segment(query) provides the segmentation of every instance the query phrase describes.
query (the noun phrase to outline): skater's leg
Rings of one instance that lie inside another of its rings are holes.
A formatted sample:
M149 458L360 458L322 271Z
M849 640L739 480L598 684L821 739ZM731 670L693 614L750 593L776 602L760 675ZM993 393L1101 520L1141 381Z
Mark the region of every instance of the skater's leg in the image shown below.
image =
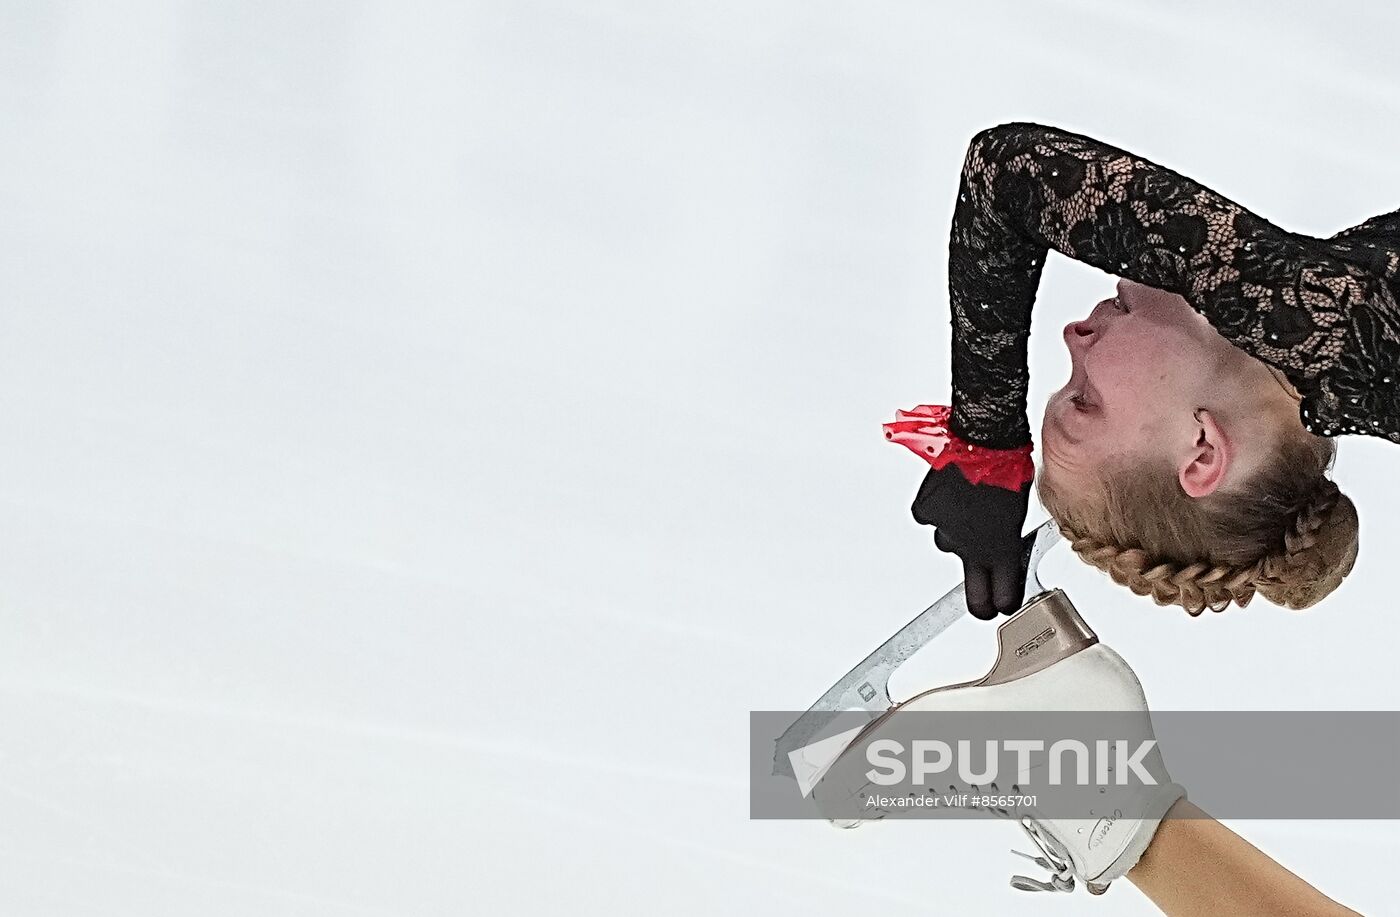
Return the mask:
M1168 811L1142 858L1125 876L1169 917L1193 917L1197 915L1261 915L1299 917L1359 917L1355 911L1338 904L1183 798Z

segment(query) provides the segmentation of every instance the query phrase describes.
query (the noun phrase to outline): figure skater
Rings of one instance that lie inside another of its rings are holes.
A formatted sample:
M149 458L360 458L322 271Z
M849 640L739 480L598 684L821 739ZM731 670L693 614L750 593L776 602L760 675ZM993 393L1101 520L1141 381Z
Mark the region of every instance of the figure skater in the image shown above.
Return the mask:
M1116 292L1062 331L1074 367L1068 383L1050 398L1042 422L1039 497L1078 555L1135 592L1195 614L1247 603L1256 592L1287 608L1307 608L1331 592L1353 567L1359 542L1356 508L1328 477L1338 435L1400 436L1400 210L1380 215L1325 239L1288 232L1179 173L1083 135L1019 121L982 130L971 139L962 171L951 234L948 278L952 313L952 404L900 411L885 436L912 449L932 465L913 504L915 519L935 527L935 544L963 560L969 610L984 620L1017 610L1022 584L1018 546L1035 469L1027 416L1027 349L1032 305L1049 248L1118 276Z

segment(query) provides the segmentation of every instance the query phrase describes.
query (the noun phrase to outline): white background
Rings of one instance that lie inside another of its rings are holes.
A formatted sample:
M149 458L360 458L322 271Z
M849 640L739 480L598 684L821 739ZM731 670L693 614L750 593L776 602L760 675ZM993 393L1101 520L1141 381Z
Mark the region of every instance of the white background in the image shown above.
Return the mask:
M749 821L746 776L748 710L800 708L961 575L907 512L925 465L880 435L896 408L947 399L946 241L963 151L980 128L1025 119L1083 132L1181 170L1289 229L1323 236L1400 205L1400 86L1393 5L909 2L82 3L7 1L0 5L0 905L4 915L714 914L1153 914L1126 882L1103 898L1023 895L1008 888L1022 834L1004 821L884 824L844 833L820 824ZM1124 593L1062 551L1045 566L1107 642L1134 664L1156 709L1393 709L1400 701L1392 564L1400 534L1395 445L1345 439L1335 476L1362 509L1359 568L1323 607L1297 615L1263 604L1197 620ZM1368 914L1393 905L1394 823L1234 822L1235 828L1326 891ZM1033 409L1068 375L1057 329L1111 290L1113 278L1055 255L1044 272L1033 340ZM905 679L911 689L977 676L991 664L993 629L970 619L952 629ZM1368 793L1341 777L1312 791Z

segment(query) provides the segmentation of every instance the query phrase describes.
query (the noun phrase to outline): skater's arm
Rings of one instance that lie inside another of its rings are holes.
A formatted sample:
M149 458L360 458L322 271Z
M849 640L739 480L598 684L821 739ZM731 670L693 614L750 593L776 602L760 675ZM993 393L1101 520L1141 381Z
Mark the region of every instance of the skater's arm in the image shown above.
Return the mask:
M1304 396L1302 423L1322 436L1355 430L1400 441L1400 417L1390 376L1400 362L1400 314L1391 285L1400 282L1400 251L1341 239L1325 240L1288 232L1181 174L1089 137L1036 123L1014 122L983 130L973 137L966 154L952 227L948 277L952 315L953 431L967 441L1003 450L1031 442L1027 417L1027 347L1032 305L1049 248L1110 273L1181 295L1231 343L1281 370Z
M1046 255L1051 248L1104 271L1182 296L1234 345L1283 372L1301 394L1300 422L1315 434L1367 433L1400 442L1400 238L1385 217L1325 240L1288 232L1183 175L1086 136L1033 123L1015 122L986 129L973 136L964 160L949 245L948 277L952 323L952 399L946 422L900 419L886 428L886 437L903 443L932 463L912 509L916 521L936 527L935 545L962 558L969 610L982 619L1016 611L1021 595L1019 544L1033 471L1027 404L1030 316Z
M1336 903L1185 799L1176 803L1161 822L1148 849L1126 877L1169 917L1203 917L1227 914L1236 917L1326 917L1359 916L1357 912Z

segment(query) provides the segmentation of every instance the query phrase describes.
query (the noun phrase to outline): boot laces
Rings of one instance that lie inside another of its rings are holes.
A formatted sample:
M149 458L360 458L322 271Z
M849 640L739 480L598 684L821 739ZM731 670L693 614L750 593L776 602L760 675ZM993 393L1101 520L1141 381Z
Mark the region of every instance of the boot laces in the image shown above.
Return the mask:
M1028 816L1022 815L1018 818L1007 808L995 806L979 806L974 803L970 807L1001 818L1015 818L1042 855L1037 856L1014 849L1010 851L1035 863L1052 874L1048 882L1021 875L1012 875L1010 885L1021 891L1070 892L1075 888L1075 881L1067 852L1061 851L1059 846ZM973 790L982 791L981 785L971 784ZM949 792L956 791L956 786L949 785ZM996 783L991 783L991 790L996 791Z
M1037 856L1013 849L1011 852L1030 860L1053 874L1048 882L1021 875L1013 875L1010 882L1013 887L1024 891L1071 892L1076 885L1067 857L1060 854L1053 843L1029 817L1023 816L1018 822L1042 854Z

